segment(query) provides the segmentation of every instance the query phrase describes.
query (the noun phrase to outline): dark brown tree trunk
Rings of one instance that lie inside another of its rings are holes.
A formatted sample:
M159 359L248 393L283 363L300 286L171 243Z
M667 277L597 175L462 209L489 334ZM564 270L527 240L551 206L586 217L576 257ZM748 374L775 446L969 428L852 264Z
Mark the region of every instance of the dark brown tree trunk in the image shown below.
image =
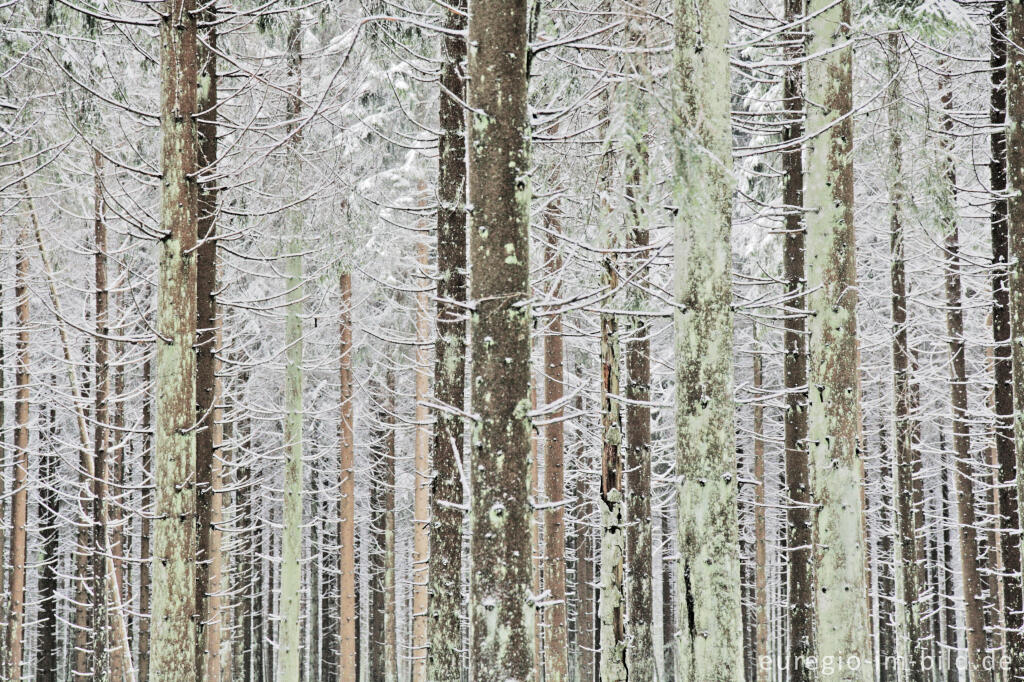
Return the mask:
M1022 608L1020 543L1017 531L1020 525L1016 489L1016 456L1014 444L1013 406L1014 402L1008 265L1009 251L1006 190L1007 186L1006 162L1007 154L1005 129L1006 117L1006 92L1005 87L1007 52L1005 2L993 3L990 25L992 82L990 107L991 143L990 184L995 197L991 213L993 264L993 321L996 425L995 438L998 459L1000 551L1002 561L1003 609L1006 638L1006 655L1010 656L1012 669L1024 672L1024 615Z
M108 551L106 516L106 500L109 471L107 459L109 444L109 382L110 376L108 327L109 301L107 262L107 235L101 174L102 170L102 158L97 150L94 154L94 195L95 331L93 369L94 411L93 470L91 509L92 513L92 599L93 631L92 671L95 678L101 678L108 670L106 649L109 636L110 624L106 594L106 558Z
M427 678L432 682L444 682L458 678L464 666L461 626L462 602L462 560L463 484L459 466L463 447L463 421L459 413L464 410L466 334L466 212L465 114L461 102L465 96L463 65L465 57L466 0L454 0L445 13L445 27L451 31L442 38L442 62L440 79L439 114L441 134L438 140L437 291L434 398L437 403L452 408L437 410L432 448L431 516L430 561L428 574L429 648Z
M220 318L216 299L218 276L217 253L217 180L208 179L199 181L197 231L200 242L196 252L196 299L197 321L196 364L196 477L198 551L196 569L196 608L198 615L196 649L196 679L206 682L220 682L221 615L219 611L221 590L219 570L221 533L217 526L216 510L220 505L220 450L222 445L219 403L218 352ZM199 83L197 103L198 163L200 174L208 177L216 173L218 148L217 113L218 99L216 6L205 3L200 18L203 37L197 41Z
M783 202L786 207L783 265L787 301L785 321L783 368L786 402L784 417L784 436L786 483L789 500L787 508L788 581L789 675L792 682L809 682L812 672L798 663L814 653L814 595L811 550L813 543L810 510L809 463L806 443L807 427L807 346L805 332L805 229L803 219L803 146L799 141L803 134L804 90L803 65L794 65L784 73L783 92L787 123L782 132L783 142L789 145L782 156L783 178ZM787 36L786 58L797 63L805 52L802 29L797 25ZM804 15L805 0L786 0L784 21L791 24Z
M60 513L60 498L58 491L57 466L60 454L51 448L42 458L40 470L41 485L38 515L42 547L42 555L39 567L38 588L38 598L40 605L38 628L36 660L36 682L58 682L58 655L60 648L58 641L58 602L57 598L58 580L60 524L58 520ZM55 406L51 405L46 423L48 440L52 445L57 442L58 429ZM56 378L52 377L50 384L56 386Z
M469 100L472 124L468 126L468 205L471 264L469 300L474 302L470 318L473 360L472 409L475 419L469 468L470 488L473 492L469 520L471 538L469 677L473 680L529 679L532 670L536 611L530 595L532 584L530 525L533 512L529 497L531 431L530 403L529 218L530 199L529 124L527 113L527 2L523 0L477 0L469 17Z

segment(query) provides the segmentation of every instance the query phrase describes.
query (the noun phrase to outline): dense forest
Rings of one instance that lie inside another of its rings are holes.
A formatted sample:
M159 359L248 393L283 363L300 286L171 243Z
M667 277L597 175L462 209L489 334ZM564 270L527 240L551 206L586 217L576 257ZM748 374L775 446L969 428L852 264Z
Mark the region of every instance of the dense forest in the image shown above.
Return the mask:
M50 682L1010 682L1024 678L1024 0L0 0L0 680Z

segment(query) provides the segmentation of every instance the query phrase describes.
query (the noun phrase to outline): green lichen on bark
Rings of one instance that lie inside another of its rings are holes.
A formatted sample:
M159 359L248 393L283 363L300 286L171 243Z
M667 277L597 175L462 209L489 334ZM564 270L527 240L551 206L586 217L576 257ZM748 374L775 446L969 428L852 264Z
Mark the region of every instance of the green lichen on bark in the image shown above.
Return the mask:
M488 682L533 680L536 604L532 589L531 523L533 511L530 499L532 422L530 416L529 206L530 200L526 53L528 4L524 1L478 0L469 16L469 103L474 111L468 142L468 203L471 263L470 286L473 371L471 381L473 424L469 471L472 496L469 515L470 537L470 679Z
M162 149L161 238L158 274L154 474L155 484L155 507L152 575L153 587L150 670L153 679L184 681L195 679L195 562L196 558L195 405L196 268L194 254L197 232L197 190L194 178L197 162L195 119L197 75L195 0L171 0L163 3L160 24L161 50L161 119Z
M300 607L302 602L301 578L302 529L303 387L302 361L303 357L303 332L302 323L303 293L303 270L300 239L294 239L291 245L292 252L287 259L287 295L285 340L286 346L285 391L286 410L283 432L285 454L281 580L278 670L278 679L285 680L299 679L301 655Z
M673 142L676 148L675 223L675 255L677 400L676 413L679 525L678 599L680 631L677 657L677 678L689 682L732 682L743 675L735 447L732 360L731 263L731 131L729 102L728 5L714 0L676 0L673 84L674 111Z
M866 602L860 457L857 449L858 413L855 253L853 218L852 97L852 48L849 42L851 14L850 1L813 0L808 7L810 38L808 54L823 55L807 69L807 100L821 105L808 107L807 130L817 135L808 144L805 195L807 238L806 266L809 310L808 425L814 536L813 562L816 579L816 652L819 659L870 661ZM871 680L872 666L862 664L858 671L843 671L843 680Z

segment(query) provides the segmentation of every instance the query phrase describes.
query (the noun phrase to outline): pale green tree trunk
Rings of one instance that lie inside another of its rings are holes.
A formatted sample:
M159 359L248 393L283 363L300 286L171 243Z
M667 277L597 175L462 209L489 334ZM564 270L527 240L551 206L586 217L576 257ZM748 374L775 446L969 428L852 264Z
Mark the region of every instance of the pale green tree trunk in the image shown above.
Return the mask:
M677 369L676 435L679 554L678 591L680 634L676 660L681 682L732 682L743 677L740 581L732 363L731 236L732 193L728 39L729 4L713 0L676 0L673 82L673 143L676 149L675 220L676 363Z
M153 600L150 678L186 682L195 679L196 502L195 475L195 394L196 283L197 197L195 175L197 168L196 106L197 84L196 19L194 0L168 0L160 5L162 174L160 256L158 274L156 377L156 432L154 457L155 503L153 560L152 564Z
M301 631L300 616L302 601L301 561L302 551L303 465L303 322L303 266L301 230L303 215L300 209L295 209L285 218L292 223L285 228L291 231L286 259L286 309L285 332L286 357L285 378L285 414L283 433L285 454L280 609L277 668L277 679L282 680L298 680L300 676L301 654ZM301 19L296 15L288 34L288 72L295 81L293 94L288 101L289 130L295 125L300 112L301 84ZM293 131L291 141L297 155L301 134ZM295 159L289 170L293 173L299 174L300 164Z
M807 242L806 263L809 317L808 408L808 435L811 469L811 501L818 506L812 512L815 533L813 555L816 588L816 653L819 660L830 655L832 661L854 657L863 663L858 670L844 673L846 680L870 680L873 675L870 664L869 626L866 606L860 457L856 447L858 431L858 383L857 379L855 238L853 216L852 46L850 42L851 3L847 0L812 0L808 6L809 54L820 55L807 69L807 101L819 104L807 108L807 130L817 134L808 144L805 194Z
M532 421L530 415L529 211L531 195L529 172L529 124L527 114L527 26L528 4L525 0L477 0L469 17L469 103L471 108L468 145L468 204L471 264L470 281L473 431L469 472L472 495L470 506L470 678L476 682L532 680L536 604L532 591L530 528L533 511L529 496Z

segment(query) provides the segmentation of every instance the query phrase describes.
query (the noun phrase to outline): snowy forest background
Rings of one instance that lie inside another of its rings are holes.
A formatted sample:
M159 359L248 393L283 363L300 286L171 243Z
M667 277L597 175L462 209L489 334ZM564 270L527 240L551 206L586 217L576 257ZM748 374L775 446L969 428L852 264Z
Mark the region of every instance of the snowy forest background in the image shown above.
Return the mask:
M431 451L437 414L471 415L436 398L438 187L441 78L466 21L458 2L198 0L199 34L216 68L216 157L196 177L212 207L216 325L199 332L216 373L197 423L213 447L205 478L208 511L196 680L426 680L430 637L425 544L431 513ZM785 379L786 322L803 317L784 273L787 220L802 213L786 196L785 155L822 131L801 129L804 101L784 94L787 74L824 68L804 48L810 18L849 10L852 53L859 427L869 651L857 679L1024 679L1015 449L1009 384L1007 305L1005 91L1006 2L999 0L813 0L730 0L728 32L734 194L731 227L735 446L743 665L714 679L781 680L820 679L793 666L790 523L784 417L790 396L806 392ZM158 14L166 3L119 0L0 0L0 564L3 679L147 681L150 677L154 492L157 292L161 242L161 70ZM651 592L645 618L625 611L621 644L644 671L628 679L689 680L679 670L680 588L673 276L676 154L670 87L679 11L722 11L716 1L611 0L589 3L556 0L529 4L530 244L532 415L533 590L538 602L532 680L627 679L607 665L601 598L614 566L602 565L601 464L608 455L608 421L649 413L649 447L648 483L626 464L623 495L645 497L647 513L627 521L651 534L647 560L632 559L634 533L627 531L617 590L642 576ZM461 547L462 636L454 649L463 680L469 678L469 525ZM629 352L648 347L650 396L627 397ZM1006 669L968 674L949 661L972 658L978 646ZM300 469L289 478L289 417L301 427ZM354 623L354 670L339 660L345 617ZM342 574L353 576L355 613L339 615ZM288 534L300 541L297 582L284 571ZM346 498L354 505L349 566L342 565ZM301 521L285 513L290 483L300 488ZM912 475L900 480L900 434L906 434ZM299 649L297 670L282 663L283 642ZM958 387L967 389L962 414L953 409ZM609 392L609 357L620 385ZM645 243L625 228L641 221ZM924 671L914 660L947 661Z

